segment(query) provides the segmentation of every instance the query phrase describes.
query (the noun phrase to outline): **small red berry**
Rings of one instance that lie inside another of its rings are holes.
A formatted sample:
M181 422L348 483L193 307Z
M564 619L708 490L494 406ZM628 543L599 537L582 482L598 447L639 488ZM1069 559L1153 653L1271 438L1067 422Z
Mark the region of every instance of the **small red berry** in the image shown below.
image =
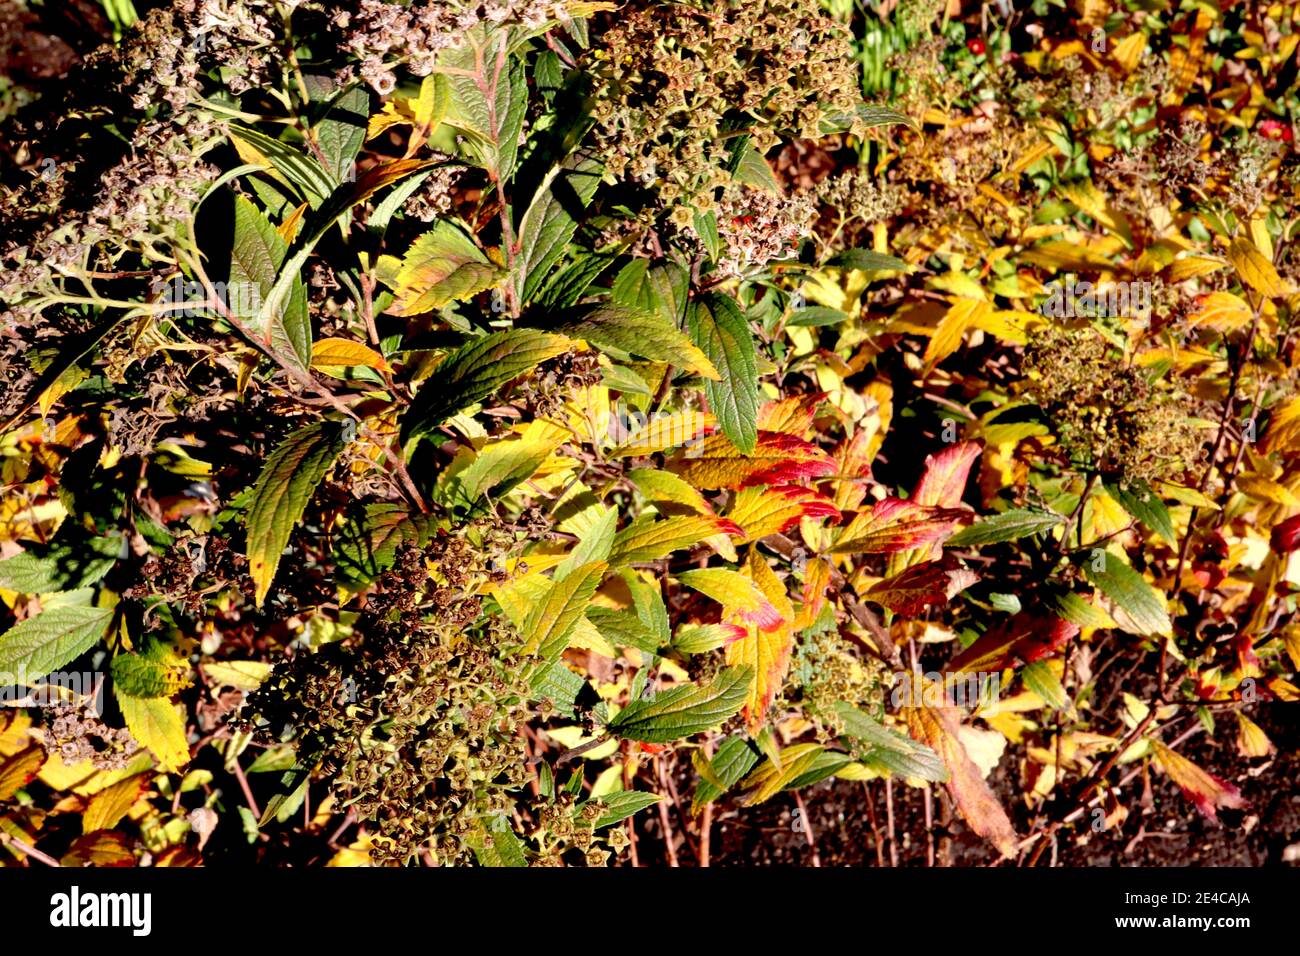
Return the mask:
M967 41L966 46L971 53L976 56L982 56L986 51L986 45L983 39L977 37Z

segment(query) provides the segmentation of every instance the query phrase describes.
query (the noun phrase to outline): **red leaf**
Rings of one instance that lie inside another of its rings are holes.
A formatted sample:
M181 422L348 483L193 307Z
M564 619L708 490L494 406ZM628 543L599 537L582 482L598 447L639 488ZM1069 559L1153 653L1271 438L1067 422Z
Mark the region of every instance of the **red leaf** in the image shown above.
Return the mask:
M926 562L906 569L901 573L876 584L867 592L866 597L904 617L914 617L931 605L946 605L951 598L978 580L978 575L959 564L955 557L947 554L943 560Z
M1286 554L1300 548L1300 515L1296 515L1283 521L1274 527L1271 536L1271 545L1273 550L1281 554Z
M918 504L953 508L959 506L971 467L982 451L982 442L965 441L953 445L938 454L927 457L924 472L914 490L910 500Z
M1030 663L1048 657L1064 646L1080 630L1077 625L1055 616L1023 611L987 632L961 653L948 666L949 671L984 671L999 670L1020 663Z
M890 497L877 502L870 511L859 512L842 534L832 549L832 553L891 553L940 542L952 534L960 521L969 519L972 513L961 509L930 507L907 500Z

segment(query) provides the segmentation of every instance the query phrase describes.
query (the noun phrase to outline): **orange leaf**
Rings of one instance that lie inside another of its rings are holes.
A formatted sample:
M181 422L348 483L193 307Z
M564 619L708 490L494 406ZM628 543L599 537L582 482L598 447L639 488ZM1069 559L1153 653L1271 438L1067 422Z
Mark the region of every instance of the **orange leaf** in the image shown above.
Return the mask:
M1056 616L1022 611L1001 624L991 629L953 659L948 666L948 671L995 671L1021 663L1031 663L1049 656L1057 651L1079 632L1079 626Z
M762 488L745 488L738 492L727 516L743 529L747 540L754 541L771 534L784 532L806 517L813 518L829 517L838 521L841 513L828 498L809 488L793 485Z
M675 469L684 479L701 489L738 489L749 485L781 484L823 477L834 472L835 466L831 458L817 446L791 435L765 431L758 434L754 455L745 456L724 434L712 434L701 442L699 448L676 462Z
M943 560L926 562L912 567L873 586L865 595L877 603L905 617L914 617L931 605L946 605L951 598L976 582L979 578L976 573L959 565L955 557L947 554Z
M782 618L777 627L766 630L743 621L736 621L745 627L745 635L726 645L725 658L728 666L753 666L755 676L749 688L745 712L747 726L755 732L764 722L769 705L784 681L794 643L794 633L791 624L795 615L784 586L757 551L751 549L745 570Z
M975 832L991 842L1005 858L1015 855L1017 847L1017 835L1002 805L992 791L959 738L960 713L956 707L945 706L936 708L903 707L900 712L914 738L935 750L948 768L950 776L947 785L962 815Z
M1203 770L1190 760L1155 739L1150 740L1156 762L1162 769L1204 816L1217 823L1217 808L1239 809L1245 806L1245 802L1236 786Z
M971 513L967 510L923 506L904 499L889 497L876 503L869 511L859 512L840 536L830 553L891 553L942 541L954 532L959 522L970 517Z
M759 430L785 433L800 438L806 438L811 428L818 408L828 395L824 392L805 394L766 403L758 410L757 425Z

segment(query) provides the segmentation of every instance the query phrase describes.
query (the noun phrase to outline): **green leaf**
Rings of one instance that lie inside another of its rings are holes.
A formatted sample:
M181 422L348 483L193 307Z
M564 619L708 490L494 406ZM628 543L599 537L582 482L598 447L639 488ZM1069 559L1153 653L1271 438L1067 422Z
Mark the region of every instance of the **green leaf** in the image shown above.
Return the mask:
M114 614L114 609L88 606L57 606L16 624L0 636L0 672L20 675L27 680L38 680L70 662L96 644L103 636Z
M704 383L706 396L724 434L746 455L754 453L757 440L758 380L756 345L748 323L738 304L727 295L710 294L692 304L687 313L691 337L721 375L720 381Z
M781 193L780 186L770 166L760 151L751 144L747 144L741 152L738 164L733 176L736 181L768 192Z
M1126 485L1105 482L1104 487L1107 494L1123 507L1130 515L1154 531L1169 544L1176 544L1176 535L1169 512L1165 504L1145 482L1136 481Z
M579 224L578 217L591 201L600 182L603 171L603 165L589 153L579 153L553 169L546 177L521 220L517 231L519 252L514 264L514 284L520 302L530 302L551 269L562 257Z
M1058 678L1045 661L1036 661L1025 666L1021 673L1021 676L1026 688L1036 694L1055 710L1063 710L1069 707L1070 700L1068 694Z
M561 658L542 667L533 674L530 681L533 697L538 700L545 698L551 700L556 712L564 716L574 716L576 709L577 699L587 685L585 680L566 665Z
M523 654L536 655L549 662L555 660L565 649L574 630L584 614L607 569L605 562L592 562L575 569L561 581L552 581L545 595L534 606L520 629L524 642Z
M675 262L665 262L650 267L648 260L639 258L631 261L621 270L611 289L613 302L657 314L668 324L676 328L680 326L689 296L690 277L686 269Z
M947 540L946 545L958 547L980 546L1013 540L1045 532L1063 523L1065 518L1052 512L1015 509L990 516L960 531Z
M455 301L460 301L499 284L505 273L497 264L489 260L465 231L449 220L439 220L431 230L415 240L402 259L393 284L395 299L386 311L394 316L414 316L435 310Z
M460 46L445 51L443 65L448 78L451 98L445 123L469 135L463 145L470 158L489 171L490 176L499 183L508 181L515 167L519 141L528 100L528 89L523 66L517 57L509 56L509 31L482 24L464 32Z
M269 457L252 491L247 520L247 552L250 574L255 582L255 602L260 606L268 591L293 527L299 522L314 491L347 443L344 426L339 422L323 421L306 426L291 435Z
M359 84L340 93L334 100L324 118L315 128L318 146L325 161L325 166L335 184L343 182L355 175L355 160L364 142L370 110L370 96L364 85Z
M872 105L860 104L855 111L858 118L867 128L872 128L891 125L905 125L919 132L920 128L919 124L909 116L890 108Z
M754 670L747 666L725 669L708 685L689 685L659 693L652 699L634 701L616 715L608 724L608 730L621 738L653 743L665 743L715 728L743 708Z
M579 812L586 803L597 802L604 804L606 810L593 824L593 829L601 829L618 823L659 802L662 798L656 794L638 791L620 791L601 796L594 801L587 801L578 807Z
M1079 552L1085 577L1114 603L1115 611L1112 616L1122 628L1141 635L1171 635L1172 627L1164 596L1150 584L1124 560L1109 552L1095 549Z
M485 821L481 832L472 836L468 841L479 864L486 867L524 867L528 865L523 846L511 827L509 820L503 815L494 815Z
M124 552L125 540L117 535L90 537L80 534L62 535L45 548L34 548L0 562L0 587L24 594L42 594L86 587L102 579Z
M892 256L861 248L855 248L839 253L827 261L826 265L839 268L861 270L892 270L908 272L912 271L912 267L902 260Z
M617 257L608 254L579 251L574 254L574 261L551 278L536 296L536 305L545 308L557 309L572 306L580 300L590 286L616 261Z
M283 308L268 312L264 309L249 308L255 304L265 304L276 282L278 271L284 263L288 248L286 242L261 212L245 197L235 196L234 234L229 275L232 300L228 305L237 318L247 323L250 330L264 346L288 364L304 372L310 364L312 343L306 291L300 278L294 277Z
M354 513L338 534L334 548L336 578L349 589L356 590L373 582L395 562L397 550L402 544L421 545L427 536L428 522L421 516L413 514L405 505L389 503L367 504L359 513Z
M592 607L587 610L586 617L608 641L620 647L630 647L652 654L658 650L660 642L656 634L633 613L628 611L620 611L598 607Z
M1047 590L1044 595L1044 606L1065 620L1084 628L1103 628L1113 626L1113 622L1107 614L1092 605L1079 594L1054 588Z
M707 356L680 330L656 313L617 304L603 304L581 308L576 315L561 320L554 329L572 338L585 340L621 362L635 356L654 361L669 363L688 370L709 379L718 380L719 373Z
M231 129L231 135L253 147L270 161L274 170L297 190L301 199L308 202L312 209L318 209L333 190L336 182L314 157L293 146L250 127L235 125Z
M190 758L185 726L179 705L164 697L138 698L123 693L120 688L115 688L115 696L128 728L137 741L153 753L162 771L173 772L187 764Z
M841 324L849 319L848 314L838 309L826 307L815 306L795 310L786 322L787 327L818 327Z
M149 640L141 651L122 653L113 658L110 668L115 689L120 692L136 698L143 698L171 696L191 683L189 665L166 644L157 640Z
M876 764L903 776L938 782L948 780L948 770L941 757L928 746L882 725L873 718L846 702L840 702L834 709L843 722L846 734L870 746L865 762Z
M736 785L754 766L759 761L759 755L741 735L730 737L722 743L710 761L705 760L698 750L693 757L693 763L703 779L697 786L692 802L692 814L697 813L706 805L712 802Z
M573 343L563 336L530 329L510 329L476 339L450 354L423 384L402 420L402 439L404 443L429 433L459 411L486 398L507 382L529 371L538 364L569 349Z

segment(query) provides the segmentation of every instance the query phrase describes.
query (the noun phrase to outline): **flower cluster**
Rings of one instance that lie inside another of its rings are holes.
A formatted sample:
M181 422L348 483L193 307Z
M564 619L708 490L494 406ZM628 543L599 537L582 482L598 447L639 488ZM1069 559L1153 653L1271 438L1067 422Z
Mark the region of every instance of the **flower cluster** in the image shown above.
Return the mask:
M727 190L718 206L718 234L725 248L718 261L719 275L738 278L749 274L773 261L789 257L806 235L816 209L807 195L797 195L787 198L775 193L743 186L733 186Z
M723 0L698 6L649 2L623 8L594 42L589 57L598 82L593 110L597 138L612 176L654 185L659 200L685 223L694 209L712 208L715 189L729 181L730 136L741 130L749 131L758 149L765 151L784 135L816 139L829 116L851 114L858 101L857 79L843 27L822 14L814 0Z

